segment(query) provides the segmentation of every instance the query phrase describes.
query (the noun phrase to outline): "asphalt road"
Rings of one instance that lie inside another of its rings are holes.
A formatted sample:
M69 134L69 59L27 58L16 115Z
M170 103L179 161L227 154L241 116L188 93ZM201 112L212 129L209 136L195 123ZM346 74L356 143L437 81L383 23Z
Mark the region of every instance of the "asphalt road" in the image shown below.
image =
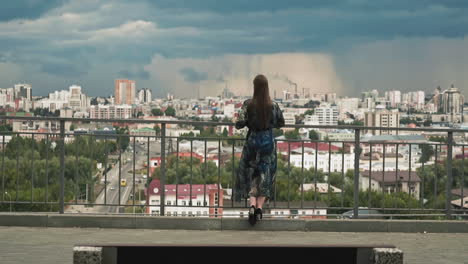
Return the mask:
M129 196L133 193L133 166L134 153L127 150L128 151L122 153L122 158L121 169L118 162L112 169L107 172L107 176L103 175L101 180L103 181L107 177L107 183L106 188L102 191L94 202L96 204L108 204L114 206L97 205L90 207L86 207L78 205L71 205L66 212L71 213L85 213L108 214L119 213L119 207L122 211L125 208L117 205L125 205L129 199L133 199ZM135 147L135 170L137 171L143 168L148 158L147 154L148 150L147 141L143 144L130 142L131 148ZM138 193L138 189L143 189L148 178L143 178L144 174L146 176L146 170L145 174L135 173L135 192ZM153 140L150 144L149 158L153 157L160 156L161 143ZM127 183L127 186L121 186L119 179L119 170L120 172L120 179L126 179ZM138 204L137 200L134 204ZM120 204L119 201L119 194L120 196Z

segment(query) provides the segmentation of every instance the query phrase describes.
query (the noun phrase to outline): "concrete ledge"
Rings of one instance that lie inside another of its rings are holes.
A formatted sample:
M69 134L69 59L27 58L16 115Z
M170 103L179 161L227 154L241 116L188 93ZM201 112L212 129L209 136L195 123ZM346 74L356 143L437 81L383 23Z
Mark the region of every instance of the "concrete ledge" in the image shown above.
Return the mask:
M256 226L251 226L248 222L247 218L223 218L222 221L222 230L244 230L267 231L305 231L305 226L306 222L302 220L289 220L273 219L263 220L257 221Z
M317 220L273 219L265 219L258 221L256 225L252 226L248 223L247 218L206 218L184 217L160 217L144 216L122 215L95 215L73 214L53 214L31 213L0 213L0 226L50 227L67 227L100 228L145 229L167 229L190 230L244 230L267 231L300 231L323 232L389 232L412 233L468 233L468 221L445 221L411 220Z
M4 213L0 214L0 226L14 226L37 227L47 227L48 223L48 216L45 214L18 213L11 213L9 214Z
M114 228L135 229L135 216L106 216L84 215L49 215L47 227L69 227L98 228Z
M392 220L387 223L388 228L388 232L418 233L425 233L423 232L432 233L468 233L468 222L464 221L439 221L417 220Z
M356 220L358 221L352 220L308 220L305 224L305 231L328 232L388 232L388 221Z
M145 217L135 217L135 228L140 229L168 229L191 230L221 230L221 218L204 218L182 217L153 217L147 216Z

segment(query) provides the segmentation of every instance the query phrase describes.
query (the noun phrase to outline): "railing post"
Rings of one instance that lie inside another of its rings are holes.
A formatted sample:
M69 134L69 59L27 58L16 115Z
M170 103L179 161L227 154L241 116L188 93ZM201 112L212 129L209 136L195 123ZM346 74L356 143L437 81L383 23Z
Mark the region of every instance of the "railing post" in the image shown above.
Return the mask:
M447 176L446 205L446 214L447 218L451 218L451 198L452 178L452 163L453 143L453 132L448 132L447 153Z
M360 178L359 163L361 150L360 145L360 129L356 129L355 132L355 151L354 172L354 197L353 218L357 220L359 213L358 214L359 201L359 176Z
M161 186L161 197L160 210L161 214L160 215L164 216L165 214L165 188L166 170L165 166L166 162L165 158L165 154L166 148L165 150L166 132L166 124L162 122L161 127L161 182L160 180Z
M65 135L65 122L64 120L60 120L60 182L59 209L59 213L62 214L64 213L64 183L65 163L65 141L64 143Z

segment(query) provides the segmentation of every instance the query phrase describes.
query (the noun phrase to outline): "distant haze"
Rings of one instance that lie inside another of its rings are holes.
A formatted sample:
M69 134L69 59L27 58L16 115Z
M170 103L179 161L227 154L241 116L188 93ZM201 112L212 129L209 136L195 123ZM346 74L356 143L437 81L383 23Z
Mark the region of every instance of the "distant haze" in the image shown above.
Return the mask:
M336 92L340 95L355 96L366 90L378 89L381 93L395 88L402 91L421 90L431 93L438 85L445 89L453 83L468 97L468 1L420 0L416 1L326 0L295 0L291 1L271 0L201 1L161 0L41 0L27 1L19 0L0 3L0 88L12 87L16 83L30 83L33 87L33 95L45 95L51 91L65 89L72 84L82 85L84 92L92 96L107 96L113 94L114 79L125 78L136 80L137 88L151 88L155 96L163 96L168 92L185 97L196 96L198 87L202 96L219 94L226 85L235 93L246 95L251 93L253 76L262 72L269 78L272 89L280 96L284 89L293 89L296 82L300 93L304 87L313 92Z

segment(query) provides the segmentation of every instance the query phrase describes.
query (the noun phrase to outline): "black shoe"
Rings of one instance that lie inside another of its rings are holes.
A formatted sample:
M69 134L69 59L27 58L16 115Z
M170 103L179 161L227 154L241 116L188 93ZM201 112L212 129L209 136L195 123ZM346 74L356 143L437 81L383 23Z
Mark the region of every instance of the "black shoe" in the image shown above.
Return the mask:
M255 206L252 205L249 210L249 222L252 226L255 225L257 219L256 216L256 211Z
M262 211L262 209L261 208L257 208L255 211L255 216L256 220L261 220L263 216Z

